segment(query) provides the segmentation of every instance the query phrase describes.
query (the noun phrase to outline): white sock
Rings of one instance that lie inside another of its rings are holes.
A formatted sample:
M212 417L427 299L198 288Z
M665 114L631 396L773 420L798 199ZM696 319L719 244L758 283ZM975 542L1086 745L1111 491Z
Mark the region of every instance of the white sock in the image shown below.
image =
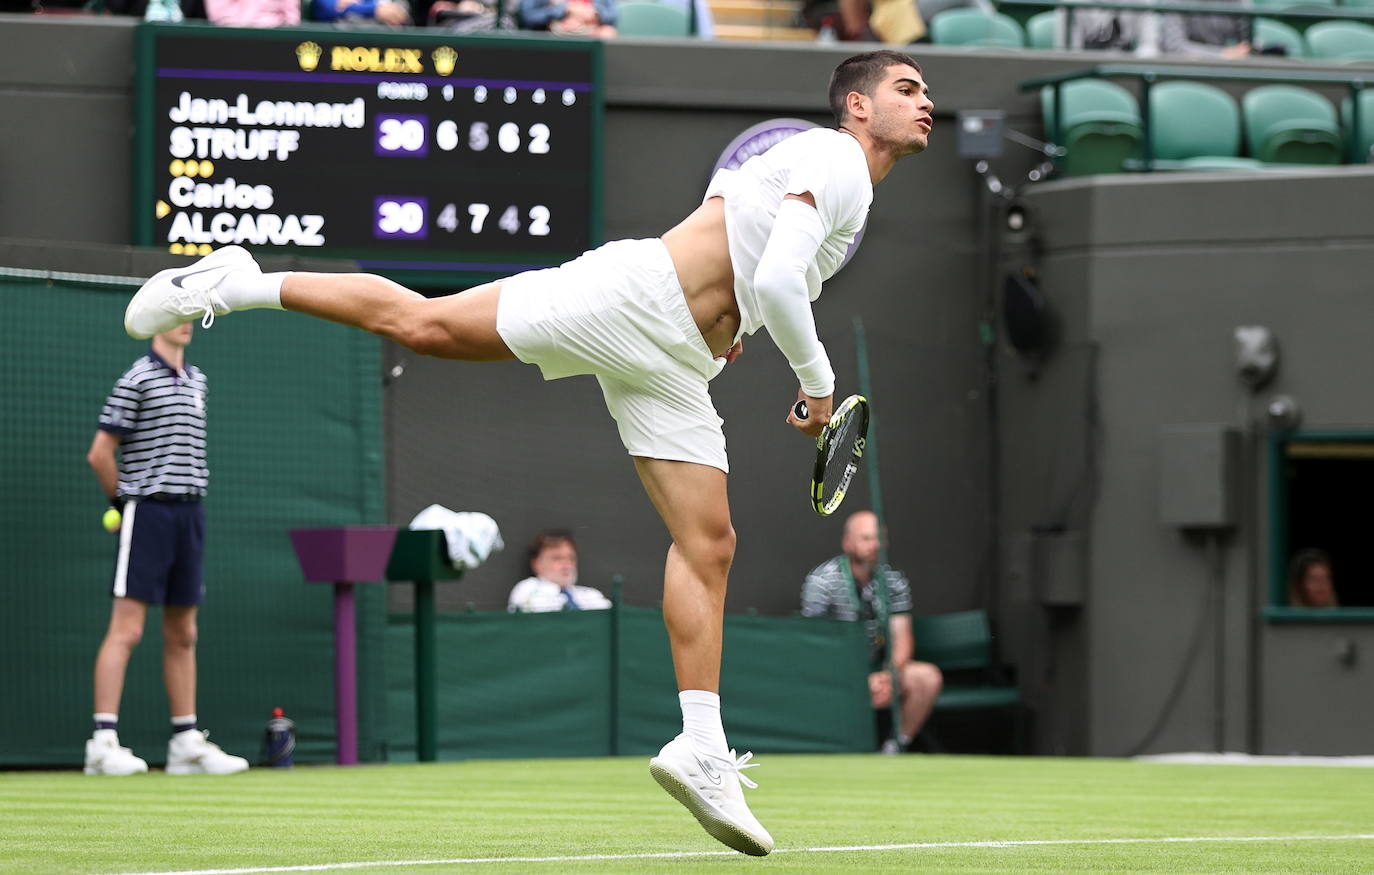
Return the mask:
M699 690L685 690L678 693L683 717L683 732L703 751L725 754L728 748L720 714L720 699L717 693Z
M232 311L238 311L259 308L283 309L280 299L282 283L288 272L279 272L260 274L254 271L243 270L230 272L220 282L215 290Z
M180 716L171 716L171 722L174 735L197 728L197 717L193 712L192 714Z
M103 738L102 733L104 733L111 737L117 738L117 727L118 717L115 713L97 712L93 714L94 727L93 738L98 739Z

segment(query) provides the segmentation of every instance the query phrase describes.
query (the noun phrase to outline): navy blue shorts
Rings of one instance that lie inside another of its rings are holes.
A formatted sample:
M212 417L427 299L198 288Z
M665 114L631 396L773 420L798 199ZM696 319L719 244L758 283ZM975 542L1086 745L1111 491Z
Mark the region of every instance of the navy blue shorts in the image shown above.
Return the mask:
M204 523L203 507L199 501L165 501L140 499L127 501L124 508L112 586L112 595L132 598L151 604L181 606L200 605L204 595L203 560Z

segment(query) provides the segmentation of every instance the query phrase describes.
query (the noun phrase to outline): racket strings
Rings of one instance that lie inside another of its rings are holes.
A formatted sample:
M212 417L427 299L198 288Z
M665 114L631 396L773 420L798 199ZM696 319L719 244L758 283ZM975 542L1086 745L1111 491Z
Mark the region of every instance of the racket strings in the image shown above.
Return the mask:
M833 513L843 500L865 450L869 421L868 402L863 396L851 395L840 404L817 440L817 451L811 487L812 506L822 517Z
M858 435L857 418L850 415L843 420L832 436L827 449L825 471L823 483L823 493L827 498L843 483L847 469L851 466L855 440Z

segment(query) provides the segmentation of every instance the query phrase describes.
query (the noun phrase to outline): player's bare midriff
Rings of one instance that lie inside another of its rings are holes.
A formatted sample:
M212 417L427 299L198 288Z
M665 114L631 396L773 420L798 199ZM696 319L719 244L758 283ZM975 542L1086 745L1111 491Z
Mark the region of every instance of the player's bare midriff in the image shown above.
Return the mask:
M734 273L729 253L723 198L714 197L707 200L695 211L661 237L672 259L690 311L713 356L722 356L733 346L740 324L740 315L734 292Z

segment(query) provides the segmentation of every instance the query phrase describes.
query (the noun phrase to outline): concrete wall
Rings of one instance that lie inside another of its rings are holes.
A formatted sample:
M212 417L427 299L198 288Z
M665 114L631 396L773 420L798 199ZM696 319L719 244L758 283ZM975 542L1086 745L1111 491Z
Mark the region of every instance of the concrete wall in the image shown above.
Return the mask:
M845 392L856 387L851 317L863 317L872 358L879 455L894 563L910 574L923 613L992 604L1003 655L1016 664L1033 706L1038 748L1047 752L1117 754L1139 747L1183 670L1180 699L1148 749L1210 748L1214 737L1208 624L1196 662L1183 668L1210 579L1201 546L1157 522L1157 431L1165 423L1248 422L1253 410L1230 371L1230 329L1244 322L1267 322L1279 332L1287 358L1278 386L1303 400L1309 425L1362 426L1374 422L1369 396L1346 375L1368 371L1370 350L1358 340L1369 306L1371 175L1349 170L1330 177L1136 177L1051 183L1026 191L1040 232L1040 281L1059 316L1061 343L1044 366L1033 369L999 343L994 351L996 406L989 409L989 372L978 333L986 292L979 282L976 176L954 149L952 114L959 108L1002 108L1018 130L1039 133L1038 106L1017 83L1081 66L1087 58L1065 54L948 51L921 46L919 55L936 102L936 130L928 153L902 163L877 190L865 246L819 300L816 315ZM440 606L498 606L523 570L523 544L542 526L571 526L582 540L583 582L603 587L620 572L631 603L656 604L667 537L644 497L591 379L544 384L532 367L416 361L392 348L387 365L405 362L405 373L387 387L388 516L401 522L430 502L490 513L500 521L510 547L463 582L441 589ZM129 240L132 21L0 16L0 222L0 237L118 245ZM783 115L826 121L823 92L828 72L849 47L616 41L607 46L605 231L608 238L659 234L693 208L719 150L748 124ZM1223 549L1226 595L1224 744L1273 752L1369 752L1368 668L1333 664L1334 637L1370 646L1370 626L1267 625L1256 620L1264 589L1262 521L1249 512ZM815 518L803 493L810 449L782 423L795 380L766 337L758 336L712 388L732 451L732 506L741 541L728 609L791 613L803 572L837 550L840 521ZM1013 145L995 168L1005 181L1022 180L1035 155ZM55 269L99 269L50 245ZM1264 506L1258 462L1247 467L1253 508ZM1008 241L1005 265L1034 260L1024 242ZM846 507L868 502L863 482ZM132 262L111 254L109 271Z
M1365 653L1374 643L1369 624L1273 623L1260 618L1270 588L1267 468L1252 448L1264 445L1262 403L1275 393L1295 396L1304 410L1303 429L1374 431L1374 402L1352 377L1374 368L1374 354L1364 333L1374 264L1373 169L1350 169L1328 173L1112 177L1044 184L1027 197L1041 232L1040 286L1058 312L1063 344L1032 381L1021 363L1008 358L1002 456L1007 462L1005 527L1043 545L1054 536L1028 537L1031 527L1061 527L1082 540L1086 590L1082 608L1041 607L1028 584L1012 588L1008 608L1066 627L1055 641L1040 640L1075 679L1087 709L1086 738L1061 730L1093 754L1212 749L1219 734L1225 749L1322 754L1368 752L1374 723L1370 665L1340 663L1337 645L1343 638ZM1222 536L1218 566L1209 565L1206 539L1160 522L1160 427L1181 424L1230 424L1248 439L1241 460L1237 525ZM1277 334L1283 359L1275 382L1253 395L1235 374L1232 329L1245 324L1267 325ZM1210 601L1218 572L1223 582L1221 686L1216 683L1216 629ZM1033 579L1028 551L1013 561L1012 581ZM1048 681L1035 684L1050 701L1065 690ZM1181 677L1177 703L1161 723L1161 713ZM1047 659L1025 653L1027 664Z

